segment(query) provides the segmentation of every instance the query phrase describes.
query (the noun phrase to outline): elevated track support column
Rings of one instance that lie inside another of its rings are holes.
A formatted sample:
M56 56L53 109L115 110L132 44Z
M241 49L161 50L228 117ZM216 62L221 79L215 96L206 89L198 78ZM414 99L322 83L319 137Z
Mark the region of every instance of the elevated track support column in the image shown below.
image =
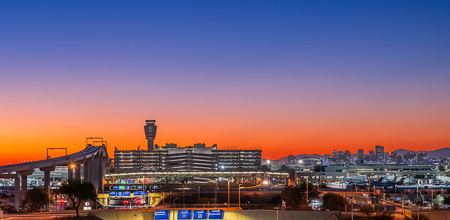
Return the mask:
M68 167L68 178L66 179L70 180L68 179L73 179L73 168L72 166L71 168L72 164L69 164Z
M84 162L83 171L83 182L91 182L90 177L90 164L89 160L86 159Z
M75 164L75 178L76 180L80 180L81 182L81 165L82 164L79 163Z
M99 184L98 186L99 179L102 179L101 177L99 178L99 177L101 174L99 165L101 160L101 159L98 152L96 155L92 157L92 160L90 164L90 182L97 188L95 189L99 189Z
M18 174L17 177L14 178L14 188L15 192L14 199L14 205L17 212L21 211L20 210L20 180Z
M99 152L99 155L97 159L98 165L97 164L98 171L96 175L96 188L100 191L104 190L103 189L103 182L104 170L103 157L101 152Z
M50 172L55 170L55 167L54 166L50 167L40 168L40 170L44 172L44 189L48 194L50 197L50 181L51 179ZM45 211L49 211L50 204L49 203L45 205L44 208ZM50 202L50 199L49 200Z
M21 180L21 199L22 201L25 197L25 195L27 191L27 179L29 174L30 176L33 172L33 170L26 170L28 171L23 171L17 172L20 174ZM16 191L15 193L17 193Z

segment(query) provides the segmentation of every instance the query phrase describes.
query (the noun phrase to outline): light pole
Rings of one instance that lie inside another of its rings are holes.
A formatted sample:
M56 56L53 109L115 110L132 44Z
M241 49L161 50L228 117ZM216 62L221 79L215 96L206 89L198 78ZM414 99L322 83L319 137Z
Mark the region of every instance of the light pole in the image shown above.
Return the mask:
M419 195L419 191L418 193L419 189L419 181L418 179L417 186L416 194L417 204L417 220L419 220L420 213L419 208L419 199L418 201L419 197L418 197Z
M217 186L218 188L217 178L215 181L214 196L214 203L215 201L214 206L215 207L217 207Z
M230 206L230 181L229 180L227 181L228 185L228 203L227 204L229 208Z
M185 187L183 187L183 207L185 208L186 207L185 204Z
M309 180L307 176L306 181L306 205L309 206L309 204L308 199L309 201L308 194L309 191L308 186L308 181L309 183L308 179Z
M430 210L432 210L432 205L434 204L433 201L434 201L433 196L433 191L431 188L431 199Z
M241 207L241 205L240 202L241 204L240 199L240 194L241 184L238 184L238 205L240 209Z
M404 202L403 195L403 191L401 191L401 195L402 207L402 215L404 215Z

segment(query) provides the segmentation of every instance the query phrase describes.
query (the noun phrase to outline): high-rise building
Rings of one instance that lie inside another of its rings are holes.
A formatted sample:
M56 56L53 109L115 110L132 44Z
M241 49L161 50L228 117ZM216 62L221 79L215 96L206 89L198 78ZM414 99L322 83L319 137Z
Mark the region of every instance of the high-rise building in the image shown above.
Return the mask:
M351 162L351 152L350 154L349 150L346 150L344 153L345 160L349 162L350 160Z
M369 161L375 161L376 160L376 156L373 150L370 150L369 153Z
M337 157L339 161L341 161L345 160L345 156L343 151L338 151L337 153Z
M338 154L336 150L333 150L332 153L332 157L330 158L336 158L337 159L338 158Z
M415 162L416 158L416 153L412 151L409 151L407 152L403 155L404 159L404 163L413 164L411 163Z
M397 153L395 152L391 152L389 158L390 162L396 162L397 160Z
M323 165L328 165L329 161L329 160L331 157L332 156L328 154L324 154L323 157L322 161L323 159Z
M383 161L384 163L384 147L382 146L375 146L375 152L376 160L379 161Z
M420 164L426 164L428 159L427 154L425 153L418 153L417 156L417 163Z
M363 159L364 161L364 149L358 149L358 153L357 156L358 160L362 161Z

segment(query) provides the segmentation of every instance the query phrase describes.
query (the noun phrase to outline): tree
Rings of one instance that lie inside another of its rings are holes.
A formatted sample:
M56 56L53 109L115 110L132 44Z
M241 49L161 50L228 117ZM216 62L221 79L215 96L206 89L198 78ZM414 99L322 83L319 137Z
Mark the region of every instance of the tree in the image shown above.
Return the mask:
M364 205L360 208L360 210L361 212L369 217L375 212L375 208L374 205L366 204Z
M328 193L323 196L323 207L324 209L335 210L341 210L347 205L347 201L341 195L333 193Z
M422 198L422 197L419 196L415 198L411 201L418 206L423 206L424 202Z
M450 197L448 196L444 198L443 204L448 205L450 205Z
M45 190L38 188L34 188L32 189L27 191L25 195L25 197L22 203L23 207L26 208L32 212L38 210L48 203L49 202L49 198L48 194Z
M97 196L95 187L93 184L86 182L82 182L78 180L69 179L68 181L62 184L58 190L59 195L60 194L67 195L72 202L74 209L75 207L77 217L79 217L79 212L78 210L82 202L87 200L96 201Z
M306 182L296 186L289 186L285 188L281 195L281 199L285 201L286 201L287 204L291 204L293 208L294 207L297 207L301 205L308 205L309 202L306 201L306 190L307 192ZM319 192L314 188L312 184L308 184L308 200L315 199L319 198Z
M443 205L445 200L443 196L441 195L439 195L435 197L433 201L435 203L433 204L437 206L441 206Z

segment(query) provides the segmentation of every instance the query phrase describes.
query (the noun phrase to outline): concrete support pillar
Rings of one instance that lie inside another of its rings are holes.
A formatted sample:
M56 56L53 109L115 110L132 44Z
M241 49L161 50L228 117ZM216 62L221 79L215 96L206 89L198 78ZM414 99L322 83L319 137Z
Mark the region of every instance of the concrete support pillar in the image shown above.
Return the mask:
M44 171L44 189L49 195L50 197L50 171ZM50 205L48 204L47 203L44 207L45 212L46 211L50 211L49 210Z
M104 172L103 157L100 157L98 160L99 164L98 162L98 171L99 169L98 176L98 188L99 192L102 191L103 191L103 182Z
M21 178L21 197L19 197L23 200L25 198L25 194L27 191L27 177L33 173L33 170L28 170L24 171L16 172L19 174ZM20 192L16 192L14 193L18 193ZM20 194L18 194L16 195L20 195Z
M51 177L50 172L55 170L55 167L48 167L44 168L40 168L40 170L44 172L44 189L48 194L50 197L50 185ZM49 211L50 204L46 204L44 207L45 212L46 211Z
M92 184L98 189L98 171L97 166L98 162L97 155L96 158L95 156L91 162L90 171L90 179Z
M16 211L20 212L20 181L19 177L15 177L17 178L14 178L14 189L15 193L14 198L14 204Z
M81 164L76 164L75 171L75 179L77 180L81 180Z
M85 161L84 163L84 167L83 171L84 169L83 178L83 182L91 182L89 175L90 171L90 163L89 161Z
M44 190L48 190L50 185L50 171L44 171Z
M93 157L89 167L89 180L90 180L93 185L94 183L95 188L98 189L97 186L97 182L95 181L97 181L95 177L97 176L98 170L96 168L97 162L98 161L94 158Z
M21 199L23 200L25 197L25 195L27 191L27 179L28 175L23 175L22 173L21 178Z
M73 179L73 167L72 169L70 163L68 166L68 180L71 179Z

